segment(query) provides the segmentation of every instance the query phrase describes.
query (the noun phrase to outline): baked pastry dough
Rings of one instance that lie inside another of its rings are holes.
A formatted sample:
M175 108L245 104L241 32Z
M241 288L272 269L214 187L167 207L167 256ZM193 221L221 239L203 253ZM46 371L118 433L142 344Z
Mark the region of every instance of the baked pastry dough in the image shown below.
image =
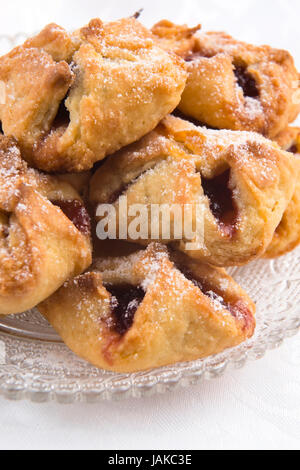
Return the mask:
M241 42L222 32L200 32L198 27L191 29L185 25L178 26L168 21L162 21L154 26L152 30L159 40L159 44L167 50L173 51L186 60L189 76L179 109L184 113L213 128L255 131L263 134L268 137L274 137L296 118L300 110L299 90L299 76L292 57L287 51L274 49L268 46L255 46Z
M146 251L141 251L127 257L97 260L90 271L68 282L50 298L38 306L39 311L47 318L71 350L98 367L119 372L134 372L184 361L189 361L218 353L226 349L237 345L253 335L255 324L255 306L245 293L224 270L197 263L181 254L169 255L166 249L160 245L151 244Z
M217 266L228 266L244 264L263 254L268 246L294 192L296 181L293 158L290 154L281 150L278 145L257 134L245 132L217 131L201 128L173 116L168 116L154 131L137 143L107 159L91 179L90 201L95 205L108 203L113 204L118 214L120 196L126 195L128 207L134 204L143 204L148 207L152 204L176 204L181 206L184 215L184 205L200 206L202 219L203 239L200 249L187 251L187 238L183 237L181 241L175 241L173 233L169 239L164 238L161 222L158 239L164 242L172 242L174 247L187 252L189 256ZM151 239L134 241L149 243ZM128 214L128 226L133 219ZM194 242L200 238L196 232Z
M300 128L290 127L277 136L276 140L281 147L295 155L294 168L295 173L299 172L295 191L292 199L286 210L280 223L275 232L273 239L266 252L265 256L268 258L273 258L281 256L295 249L300 243Z
M5 135L14 136L19 142L25 157L30 164L45 171L68 172L90 169L94 163L124 146L139 139L154 128L158 122L178 105L187 77L184 61L174 54L169 53L158 47L151 33L134 18L130 18L104 24L100 19L94 19L85 27L71 35L62 28L54 24L49 25L39 34L0 59L0 78L5 86L5 103L0 105L0 118Z
M41 174L28 168L26 163L22 160L18 148L13 140L0 135L0 315L20 313L33 307L57 290L66 280L83 272L91 263L90 220L79 195L72 186L53 177Z
M87 194L92 173L91 171L84 171L86 172L75 173L71 173L57 174L55 175L59 180L67 183L71 185L81 196L85 196Z

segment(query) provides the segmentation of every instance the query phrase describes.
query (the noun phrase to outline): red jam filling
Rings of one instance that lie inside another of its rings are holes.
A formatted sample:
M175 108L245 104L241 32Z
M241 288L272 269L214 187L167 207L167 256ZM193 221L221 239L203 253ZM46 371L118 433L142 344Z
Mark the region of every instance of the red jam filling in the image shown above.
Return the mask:
M210 204L210 209L214 216L217 220L221 229L227 234L231 236L234 234L237 216L237 212L235 206L231 189L229 188L230 170L227 170L226 172L212 179L208 179L202 176L201 178L204 194L208 197Z
M135 314L140 304L143 300L146 292L140 287L127 284L122 284L120 285L105 285L106 288L111 295L111 310L113 319L111 327L117 333L122 336L126 334L133 324Z
M298 151L298 146L295 144L293 144L287 151L291 153L296 154L300 151Z
M52 130L55 130L61 127L66 127L69 125L70 121L70 114L68 110L65 105L65 100L62 100L60 104L56 115L52 124Z
M52 201L53 204L59 207L66 216L75 226L79 231L85 235L90 235L91 231L91 224L90 217L86 209L82 203L78 200L68 200L66 201Z
M256 99L259 98L259 92L255 79L250 75L245 67L240 66L236 66L234 71L238 84L242 89L244 94L244 96L254 98Z

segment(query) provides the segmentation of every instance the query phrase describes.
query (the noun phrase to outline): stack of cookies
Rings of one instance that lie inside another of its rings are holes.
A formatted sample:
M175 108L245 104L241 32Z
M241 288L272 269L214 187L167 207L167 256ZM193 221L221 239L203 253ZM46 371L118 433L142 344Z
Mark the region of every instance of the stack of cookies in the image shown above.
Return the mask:
M47 26L39 34L0 58L0 81L3 98L0 105L1 134L0 139L0 315L12 315L37 307L75 353L100 368L121 372L133 372L205 357L235 346L251 337L255 330L255 305L244 290L225 272L227 267L244 265L258 258L275 258L293 250L300 242L300 129L290 126L300 112L299 76L290 53L267 46L256 47L236 40L222 32L202 32L201 27L178 26L164 19L149 31L134 17L106 23L96 18L82 29L69 33L55 23ZM114 237L108 229L105 237L103 227L113 227Z

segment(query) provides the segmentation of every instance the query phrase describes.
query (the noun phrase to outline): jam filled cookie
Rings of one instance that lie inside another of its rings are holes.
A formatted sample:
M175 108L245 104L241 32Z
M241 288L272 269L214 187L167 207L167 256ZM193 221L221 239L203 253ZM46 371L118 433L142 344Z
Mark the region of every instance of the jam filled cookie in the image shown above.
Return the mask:
M151 244L146 251L141 251L127 257L101 260L95 262L91 271L69 281L51 297L37 307L50 322L71 350L97 367L119 372L134 372L184 361L190 361L212 355L239 344L253 335L255 324L255 306L246 294L223 269L214 268L194 262L182 254L169 256L166 248L156 244Z
M274 49L268 46L254 46L236 40L224 33L218 32L203 33L198 31L199 27L190 30L187 26L178 26L168 21L162 21L153 27L152 31L159 40L159 44L167 50L173 51L186 60L189 76L179 109L185 114L213 128L254 131L261 133L268 137L274 137L296 118L300 110L299 89L299 76L292 57L287 51Z
M192 223L195 231L192 238L185 237L185 232L178 242L174 236L176 226L184 226L184 221L171 213L170 219L173 226L169 238L165 236L161 219L156 225L159 229L154 238L167 243L171 241L176 248L187 252L189 256L217 266L228 266L244 264L264 253L293 195L296 182L293 157L274 143L257 134L244 132L210 130L196 126L173 116L169 116L151 133L140 141L108 158L91 179L90 197L92 204L113 204L117 214L116 220L118 225L121 196L127 196L128 218L128 227L133 219L129 211L134 204L141 204L147 207L149 215L152 205L160 205L163 209L178 206L183 210L179 213L183 215L186 207L195 207L191 217L196 218L196 211L198 206L200 217L199 233L195 228L196 222ZM153 237L134 240L128 231L130 241L149 243ZM200 243L196 250L187 244L191 241Z
M278 135L276 139L275 139L282 148L295 155L294 168L295 173L298 173L298 178L294 195L279 225L276 230L272 241L265 254L267 258L273 258L281 256L291 251L300 244L300 128L295 128L291 127Z
M105 24L99 19L94 19L85 27L71 35L62 28L54 24L49 25L39 34L0 59L0 80L4 83L5 98L0 107L0 118L4 134L14 136L20 143L24 156L31 165L49 172L75 172L90 169L95 162L136 140L155 128L159 121L178 105L187 77L184 61L177 56L160 48L151 33L134 18L130 18Z
M21 158L19 150L12 139L1 136L0 141L0 315L20 313L33 307L57 290L66 280L83 272L91 264L90 220L79 195L72 186L53 177L43 175L34 170L28 169L27 165Z

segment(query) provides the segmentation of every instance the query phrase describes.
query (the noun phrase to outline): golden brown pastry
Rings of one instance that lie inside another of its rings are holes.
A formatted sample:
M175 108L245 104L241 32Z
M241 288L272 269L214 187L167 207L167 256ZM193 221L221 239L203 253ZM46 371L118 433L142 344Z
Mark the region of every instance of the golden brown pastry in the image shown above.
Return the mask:
M41 174L28 168L26 163L22 160L18 148L13 140L0 135L0 315L20 313L33 307L57 290L66 280L83 272L91 263L90 220L79 195L72 186L53 177Z
M89 25L70 35L62 28L54 24L48 25L43 31L0 59L0 79L5 85L5 103L0 105L0 119L5 135L14 136L19 142L25 157L30 164L40 169L51 172L76 172L91 168L96 161L102 160L105 156L138 139L154 128L160 120L177 106L184 88L187 76L184 62L178 56L166 52L157 45L151 33L134 18L130 18L104 24L100 19L92 20Z
M282 219L275 232L273 239L266 252L265 256L268 258L273 258L281 256L295 249L300 243L300 128L290 127L277 136L276 140L282 148L295 155L294 164L294 172L299 174L298 175L296 187L293 197L284 214Z
M275 49L268 46L255 46L241 42L222 32L200 32L198 27L191 29L185 25L179 26L165 20L155 25L152 30L158 39L160 45L167 50L173 51L186 60L189 76L179 109L185 114L213 128L254 131L261 133L268 137L274 137L296 118L300 110L299 89L299 76L292 57L287 51Z
M83 196L87 193L89 186L90 179L92 175L92 171L84 171L86 172L74 173L70 173L56 174L55 176L61 181L65 182L69 184L82 196Z
M141 251L127 257L97 260L89 272L69 281L57 292L38 307L39 311L47 318L71 350L98 367L119 372L134 372L184 361L189 361L218 353L227 348L235 346L252 336L255 326L255 306L246 294L223 269L214 268L194 262L182 254L168 255L166 248L156 244L151 244L146 251Z
M120 197L126 195L128 208L134 204L143 204L148 208L154 204L180 205L184 215L184 207L188 204L201 207L201 234L197 237L198 231L191 240L183 236L180 241L175 241L174 230L170 231L170 238L165 238L160 221L157 239L166 243L170 242L178 249L185 251L189 256L216 266L228 266L244 264L263 254L268 246L294 192L296 181L293 158L290 154L281 150L278 145L257 134L245 132L217 131L201 128L173 116L168 116L154 131L137 143L107 159L91 179L90 197L93 205L111 203L116 208L118 225ZM196 241L198 237L203 237L197 250L188 248L187 243ZM128 240L142 243L150 243L151 236L142 240ZM128 213L128 227L133 219Z

